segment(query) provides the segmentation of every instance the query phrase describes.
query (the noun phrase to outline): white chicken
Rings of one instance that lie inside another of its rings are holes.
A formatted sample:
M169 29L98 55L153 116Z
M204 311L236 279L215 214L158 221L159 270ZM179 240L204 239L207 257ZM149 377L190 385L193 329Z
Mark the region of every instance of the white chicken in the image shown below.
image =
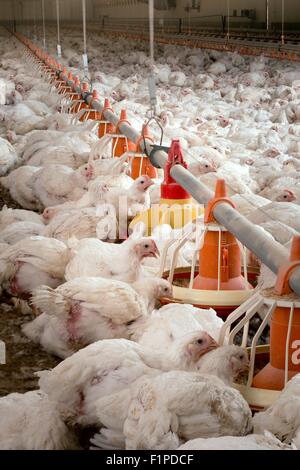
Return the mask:
M39 201L36 197L33 187L34 181L35 176L39 170L39 167L29 166L22 166L10 172L8 176L0 178L0 182L5 188L9 190L11 197L17 202L25 209L33 210L37 210L41 209L41 205Z
M86 163L88 159L88 154L79 154L75 153L70 149L66 147L62 146L54 145L50 145L45 142L46 148L43 148L34 152L32 156L26 160L26 164L31 166L35 166L39 167L44 166L51 164L58 164L67 166L73 169L75 169Z
M265 432L264 435L256 434L250 434L246 436L228 436L205 438L199 438L191 440L180 446L177 450L184 451L207 450L291 450L291 446L282 443L274 436L271 433Z
M198 369L200 373L215 375L223 381L227 386L232 386L234 379L242 372L248 369L249 363L248 353L241 347L234 345L226 345L218 348L214 351L209 352L198 361Z
M219 75L225 73L226 71L226 65L220 61L217 61L208 66L210 67L208 67L207 71L210 73L215 75Z
M200 437L217 437L226 435L239 436L248 434L252 428L252 418L250 409L247 403L238 391L230 387L225 386L218 378L197 373L181 371L162 373L157 377L143 377L132 388L132 397L123 429L127 450L140 449L176 449L181 442ZM97 437L92 443L97 443Z
M253 421L255 433L263 434L265 430L272 432L280 440L290 444L300 430L300 374L297 374L290 380L274 403L264 411L255 414Z
M300 232L300 209L298 205L292 203L286 202L272 202L257 209L248 215L248 219L253 222L257 224L270 221L279 221L291 227Z
M54 288L63 282L65 267L69 260L70 254L69 250L65 244L58 240L39 236L24 239L9 247L4 252L0 253L0 281L3 288L13 295L18 296L26 295L30 294L32 290L40 285L47 285Z
M162 353L167 352L173 343L175 341L187 334L191 333L194 331L201 330L205 331L217 341L218 340L220 331L224 321L219 317L213 309L200 309L188 304L171 304L162 307L158 310L154 311L151 316L133 326L134 334L132 338L141 344L146 347L159 349Z
M172 298L173 290L172 286L167 280L159 278L153 277L145 277L138 280L131 284L131 285L143 300L145 304L147 312L151 314L154 309L156 305L157 301L163 297L166 298Z
M4 176L8 171L12 169L17 162L18 158L16 153L12 145L6 140L1 137L0 138L0 176Z
M12 223L5 228L0 231L0 240L9 244L12 245L25 238L32 236L43 235L44 226L42 224L38 224L34 222L24 221Z
M125 338L130 339L130 331L128 327L140 317L148 313L142 299L128 284L118 281L99 278L85 277L87 278L77 278L60 286L55 290L45 286L41 286L34 291L32 298L32 304L42 313L34 320L23 327L24 333L35 342L39 342L47 351L63 358L72 354L77 350L101 339L118 338Z
M129 189L125 190L114 188L110 189L106 196L106 201L114 206L119 220L126 209L127 204L127 212L129 216L134 216L143 211L149 209L150 205L150 196L147 190L155 183L147 175L143 175L138 178L134 181L132 185Z
M62 241L66 241L73 236L78 239L93 237L103 240L110 239L111 241L117 239L118 225L115 212L114 207L108 204L103 204L97 207L91 207L80 209L72 209L71 211L58 213L42 231L43 236L56 238Z
M249 193L245 193L243 194L236 194L231 197L231 200L235 203L236 207L236 208L240 213L246 217L252 212L256 209L264 206L270 203L269 199L263 197L255 194Z
M73 432L67 427L55 406L48 398L46 394L38 390L28 392L24 394L14 393L0 398L0 450L63 450L78 449L79 447L77 440Z
M66 268L65 275L65 279L70 280L82 276L97 276L119 280L126 282L136 282L140 277L142 269L141 262L145 257L158 257L159 253L155 242L149 238L140 238L142 239L129 238L119 245L106 243L99 240L91 239L71 240L68 242L73 254Z
M75 170L63 165L48 165L44 167L37 167L37 170L34 175L34 180L32 185L35 196L39 200L41 205L45 207L52 206L63 203L70 200L77 200L83 195L89 181L93 176L89 165L86 164L76 170Z
M96 207L105 203L106 199L106 195L109 189L106 183L98 178L89 182L88 186L88 190L76 201L68 201L64 203L60 204L56 206L48 207L44 210L42 216L45 223L47 223L53 219L54 217L63 212L67 213L71 212L76 209L81 209L90 207L94 206Z
M0 212L0 230L4 229L9 225L18 222L26 221L41 225L43 226L44 224L42 216L32 211L20 209L16 209L8 208L5 204Z
M105 424L97 415L97 408L104 411L101 405L96 402L101 402L107 395L109 399L122 393L129 404L130 398L130 385L143 375L157 375L164 371L179 369L193 370L201 356L218 344L205 332L193 332L173 344L167 354L162 355L153 349L147 349L136 343L125 339L109 339L96 342L77 352L63 361L51 371L41 371L39 384L42 391L46 393L51 401L55 402L58 409L69 423L87 425L94 424L99 426ZM127 408L125 401L119 402L122 407L122 415L115 407L108 407L107 412L111 414L121 427L126 416Z

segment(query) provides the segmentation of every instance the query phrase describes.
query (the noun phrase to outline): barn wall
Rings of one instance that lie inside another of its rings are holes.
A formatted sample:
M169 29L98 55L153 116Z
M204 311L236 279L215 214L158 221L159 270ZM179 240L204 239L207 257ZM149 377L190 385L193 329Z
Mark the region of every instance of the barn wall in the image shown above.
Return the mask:
M130 18L147 17L148 7L146 1L128 0L86 0L87 6L87 14L89 21L98 20L105 16L120 18ZM32 20L34 17L41 18L41 0L0 0L0 21L11 19L15 16L20 19ZM256 20L259 22L264 22L266 17L266 0L230 0L230 13L232 16L234 9L239 16L242 9L256 9ZM227 11L227 0L200 0L200 11L195 10L191 10L190 16L225 15ZM61 19L71 21L80 21L82 13L81 6L81 0L60 0ZM156 17L168 18L177 17L188 18L189 14L184 7L193 0L176 0L177 8L166 11L155 10ZM300 15L299 0L285 0L285 22L300 22ZM270 22L281 22L281 0L269 0ZM54 21L56 18L55 0L45 0L46 19ZM216 22L216 17L211 19Z

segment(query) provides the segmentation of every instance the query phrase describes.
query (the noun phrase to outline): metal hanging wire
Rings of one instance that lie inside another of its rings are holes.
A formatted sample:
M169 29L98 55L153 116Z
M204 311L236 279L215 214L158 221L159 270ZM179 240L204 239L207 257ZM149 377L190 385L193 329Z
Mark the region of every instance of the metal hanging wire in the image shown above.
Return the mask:
M143 128L142 134L145 154L149 157L146 146L146 142L144 132L145 128L152 122L156 123L156 125L160 128L161 134L160 142L160 146L162 145L163 137L163 129L156 115L156 107L157 103L156 90L156 82L154 72L154 0L149 0L148 8L149 24L149 43L150 61L148 81L148 86L150 102L150 107L146 115L148 119L145 124Z
M284 29L285 15L285 0L282 0L281 3L281 8L282 20L281 37L281 44L284 45L285 43Z
M33 40L36 41L37 39L37 25L36 8L36 2L34 2L33 7Z
M150 61L150 71L148 79L148 85L150 101L150 106L151 118L156 114L156 106L157 102L156 93L156 83L154 73L154 0L149 0L149 39Z
M227 38L229 41L230 37L230 0L227 0Z
M88 59L87 52L87 46L86 27L86 0L82 0L82 13L83 33L83 53L82 58L83 62L84 80L85 81L88 77L89 79Z
M44 0L42 0L42 16L43 32L43 47L45 51L46 49L46 36L45 19L45 5Z
M269 0L266 0L266 29L268 33L269 31Z
M56 0L56 9L57 27L57 57L60 58L61 58L61 52L60 35L60 13L59 4L59 0Z

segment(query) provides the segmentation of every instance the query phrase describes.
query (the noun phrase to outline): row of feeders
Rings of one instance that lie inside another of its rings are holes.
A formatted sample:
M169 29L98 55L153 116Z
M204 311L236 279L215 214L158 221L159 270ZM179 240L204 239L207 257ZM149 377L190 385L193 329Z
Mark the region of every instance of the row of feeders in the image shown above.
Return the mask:
M100 138L109 133L112 137L112 147L111 152L112 158L118 158L126 154L130 163L131 170L130 174L133 179L137 179L140 175L146 175L154 179L158 178L158 173L156 168L152 166L147 156L143 153L140 145L143 138L147 138L148 140L152 140L152 138L147 127L145 125L142 130L143 135L135 143L131 141L121 132L120 127L122 123L130 124L127 118L127 114L125 109L121 110L119 121L116 126L105 119L104 114L105 110L112 110L108 99L105 99L103 111L100 114L98 111L91 108L86 109L80 120L84 121L90 119L99 121L98 134L99 138ZM98 94L94 89L93 94L93 100L99 100Z
M164 171L164 180L161 186L160 203L134 219L131 224L131 228L140 221L145 223L149 235L156 225L167 223L180 231L180 236L167 242L161 256L160 276L168 279L173 285L174 298L170 301L193 304L198 307L212 307L222 316L227 318L222 328L219 340L220 344L230 344L238 342L250 352L250 365L248 374L235 385L254 409L261 409L271 404L291 377L300 372L300 299L289 288L289 279L294 270L300 266L300 236L294 237L290 255L290 261L279 270L275 288L258 292L249 282L251 275L248 271L246 250L230 232L216 221L213 214L214 207L221 202L235 206L227 196L225 182L221 180L217 181L214 198L209 202L202 217L200 207L193 202L190 195L171 177L171 171L174 165L181 165L187 169L178 140L174 140L168 150L168 159ZM20 38L30 49L37 58L40 70L48 74L61 94L68 94L69 98L80 102L81 109L88 109L88 118L99 120L99 138L108 133L112 134L115 159L127 152L132 153L135 164L136 152L140 152L139 142L130 143L117 127L123 122L128 122L125 111L121 113L120 119L116 128L104 119L103 110L101 115L95 113L77 92L59 78L60 74L53 72L53 68L59 70L58 64L52 63L47 56L26 40ZM180 266L180 252L189 241L196 239L196 247L191 256L190 267ZM260 324L252 339L249 335L251 320L258 314L260 318ZM270 326L270 345L260 345L262 334ZM145 168L142 164L138 169L133 165L134 173L145 174ZM111 110L109 101L105 99L104 108ZM164 304L171 299L161 299ZM144 129L144 137L148 131ZM73 82L78 86L78 80ZM72 110L78 113L78 108Z
M108 99L105 99L103 108L101 113L97 110L92 108L86 99L86 97L92 95L92 101L99 101L99 96L96 90L90 93L88 83L83 83L81 87L79 77L73 77L71 72L68 73L66 68L61 69L61 65L57 63L47 55L27 41L20 37L19 39L27 45L37 58L40 72L47 75L51 84L56 88L57 93L63 96L68 101L68 108L70 113L79 114L79 120L82 122L89 120L95 120L99 122L98 133L99 139L107 134L112 134L112 157L117 158L123 156L126 152L130 163L131 173L131 177L135 179L144 174L152 178L158 178L158 174L157 169L152 166L147 156L143 153L140 145L142 138L152 139L147 128L143 128L144 137L142 137L136 142L130 141L120 130L119 126L124 122L130 125L126 113L125 109L121 110L120 118L116 126L105 119L104 114L105 110L112 110ZM67 77L67 81L61 79L61 75ZM81 94L77 91L80 86Z

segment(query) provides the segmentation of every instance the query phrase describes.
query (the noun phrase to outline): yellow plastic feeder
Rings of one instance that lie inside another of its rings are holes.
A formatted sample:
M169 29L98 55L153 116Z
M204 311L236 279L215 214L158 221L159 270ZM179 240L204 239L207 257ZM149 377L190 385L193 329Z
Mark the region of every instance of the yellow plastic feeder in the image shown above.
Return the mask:
M187 169L187 165L183 158L182 151L179 140L173 139L168 152L168 159L164 171L164 179L160 189L160 200L159 204L154 205L146 211L142 212L132 220L129 226L131 232L137 223L141 222L146 226L146 235L151 235L152 231L157 225L168 224L175 229L180 229L203 213L203 209L193 201L189 193L184 189L171 177L170 172L174 165L181 165Z

